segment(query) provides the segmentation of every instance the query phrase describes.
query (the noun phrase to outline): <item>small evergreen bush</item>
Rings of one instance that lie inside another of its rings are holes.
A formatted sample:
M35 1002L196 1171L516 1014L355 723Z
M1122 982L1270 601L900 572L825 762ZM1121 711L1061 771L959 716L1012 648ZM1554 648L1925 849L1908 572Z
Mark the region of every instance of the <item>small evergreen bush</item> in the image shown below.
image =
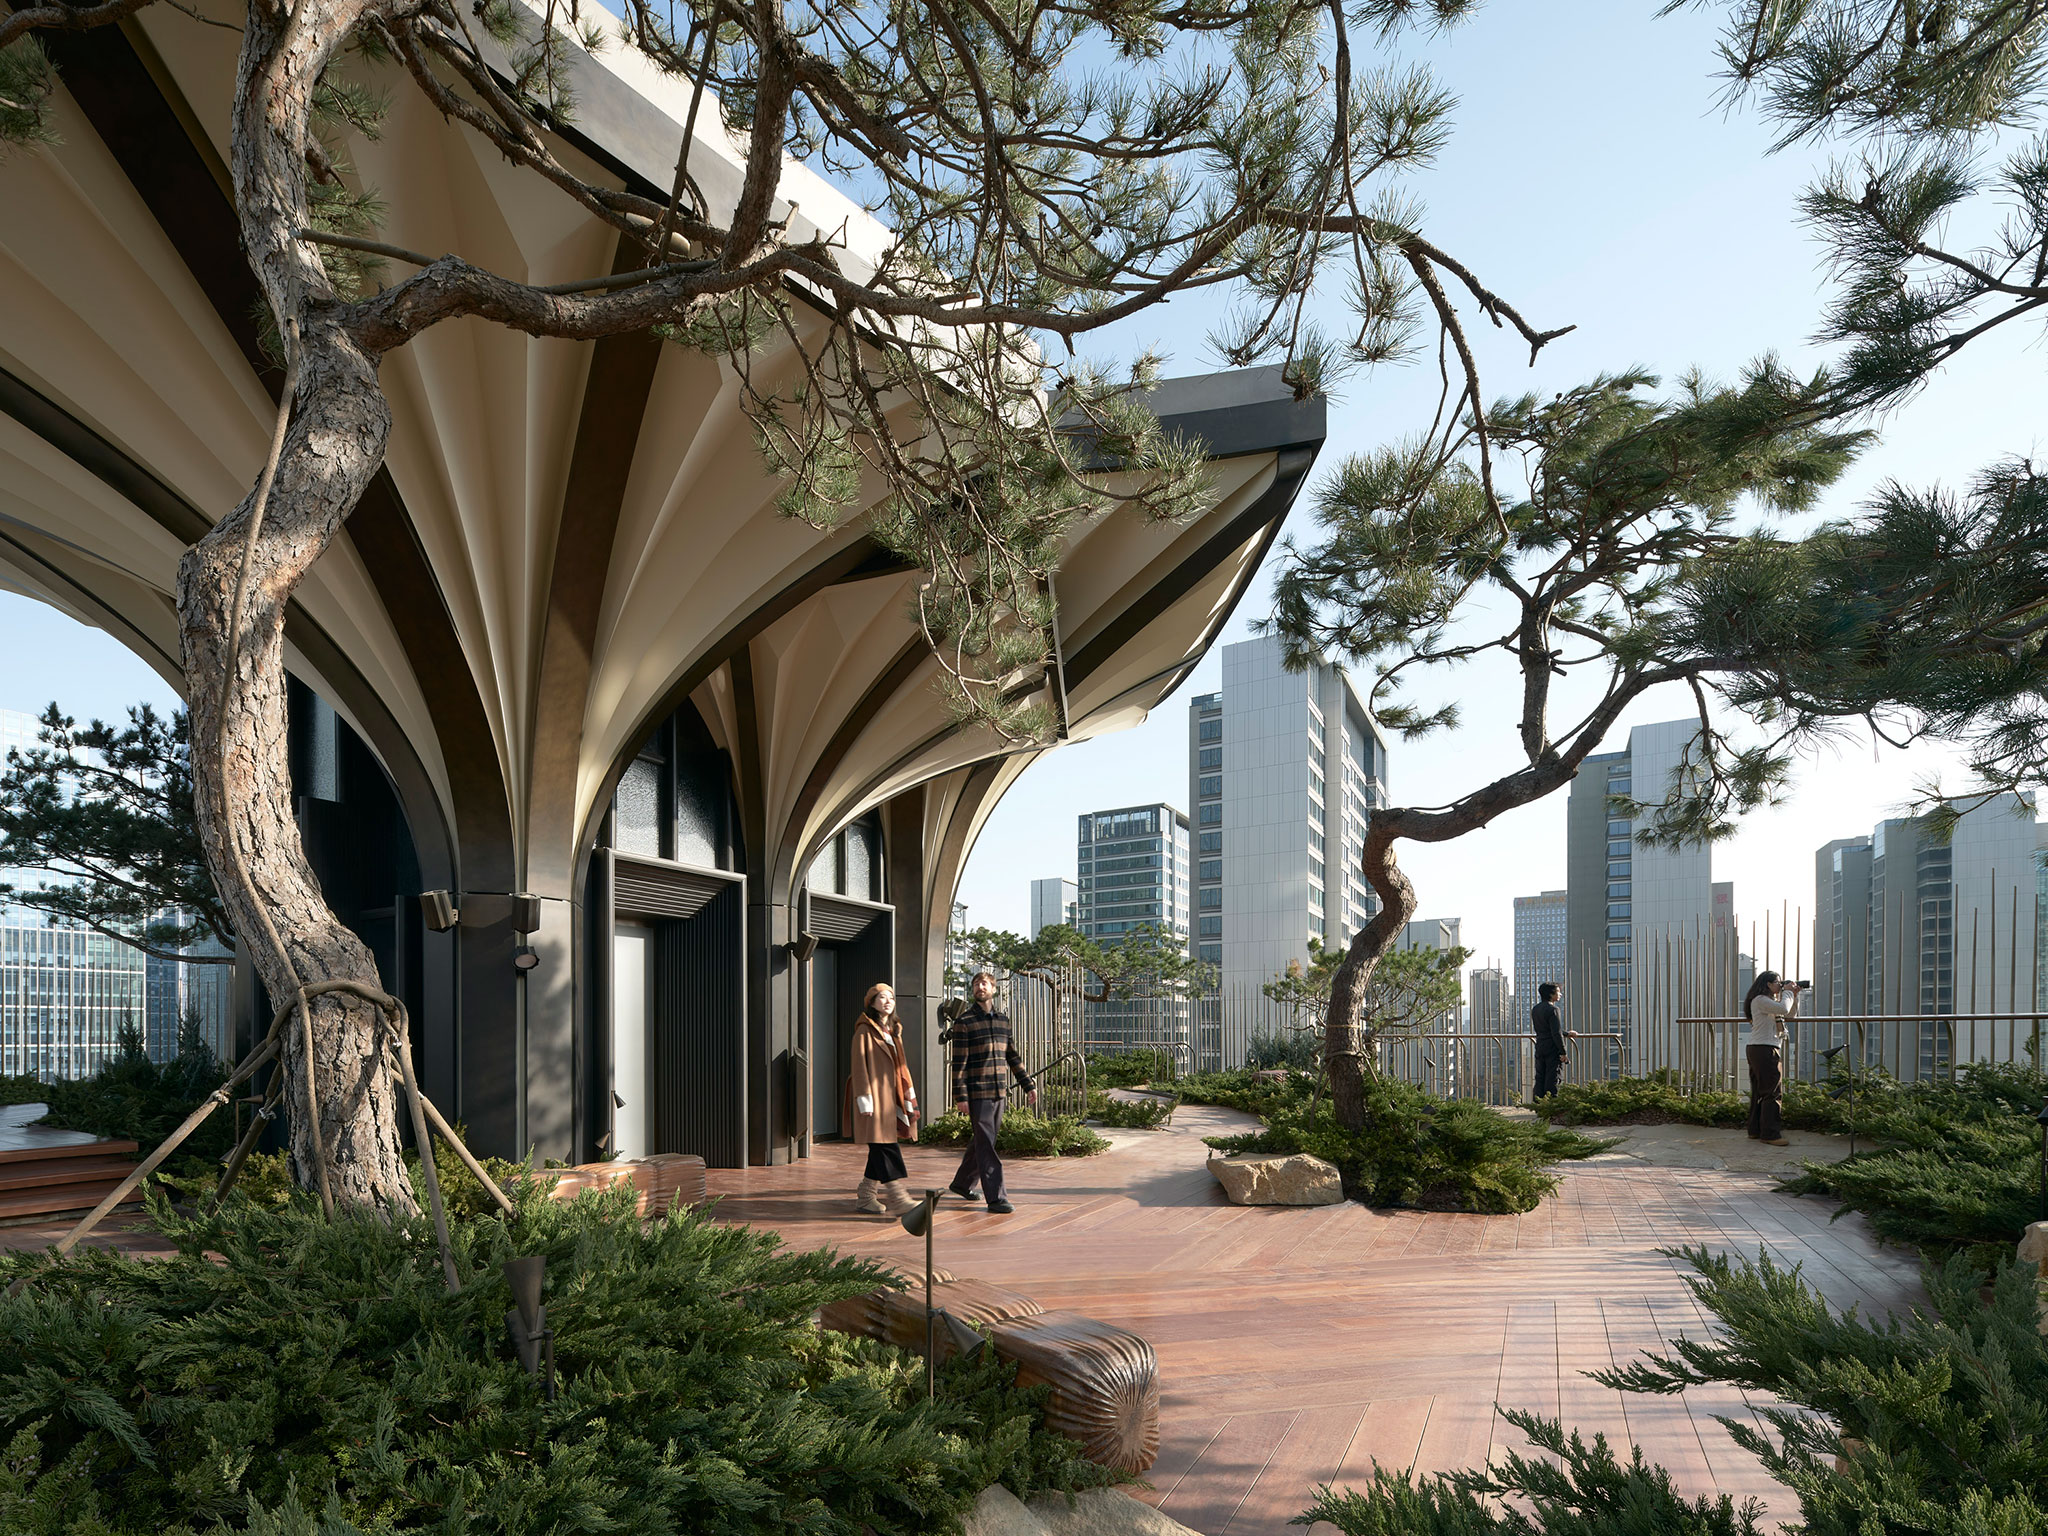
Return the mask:
M1112 1144L1072 1116L1043 1116L1025 1109L1006 1110L997 1135L997 1150L1004 1155L1061 1157L1094 1155L1109 1150ZM928 1122L919 1135L920 1145L961 1146L972 1137L971 1121L953 1111Z
M121 1028L115 1053L87 1078L43 1082L29 1075L0 1079L0 1103L45 1103L49 1110L39 1123L111 1139L136 1141L143 1155L155 1149L228 1074L190 1024L180 1030L180 1052L170 1061L158 1064L147 1056L140 1032L130 1025ZM225 1109L214 1112L180 1147L176 1158L185 1165L222 1158L234 1141L234 1116Z
M1439 1099L1411 1085L1376 1076L1366 1082L1366 1126L1356 1134L1339 1126L1328 1100L1283 1102L1265 1111L1266 1126L1252 1134L1208 1138L1208 1144L1225 1152L1310 1153L1338 1167L1347 1195L1373 1205L1499 1213L1531 1211L1559 1182L1546 1166L1556 1161L1591 1156L1610 1144L1571 1130L1508 1118L1477 1102Z
M1263 1078L1258 1069L1248 1068L1189 1075L1175 1085L1182 1102L1214 1105L1260 1115L1284 1106L1307 1103L1314 1090L1314 1078L1307 1074L1291 1073L1280 1079Z
M1744 1419L1724 1420L1734 1438L1799 1498L1803 1536L2034 1536L2048 1529L2048 1347L2041 1290L2030 1266L2008 1260L1998 1272L1990 1306L1979 1301L1976 1272L1957 1259L1926 1273L1931 1311L1874 1325L1853 1312L1837 1313L1792 1270L1686 1250L1694 1292L1720 1326L1713 1340L1679 1339L1663 1354L1594 1378L1627 1392L1670 1393L1701 1385L1732 1386L1777 1400L1761 1410L1770 1434ZM1484 1469L1418 1478L1381 1470L1362 1488L1326 1488L1296 1523L1323 1520L1354 1536L1758 1536L1760 1510L1719 1497L1681 1498L1663 1468L1647 1465L1637 1449L1623 1465L1599 1436L1590 1446L1552 1420L1506 1413L1545 1456L1533 1459L1512 1453Z
M1014 1389L1014 1369L999 1362L944 1368L938 1401L926 1402L922 1364L881 1345L819 1330L810 1319L820 1305L894 1282L880 1269L823 1252L784 1252L776 1236L680 1214L644 1225L622 1191L561 1203L527 1200L514 1221L489 1216L452 1225L463 1293L447 1294L429 1222L345 1217L330 1225L302 1195L279 1210L235 1197L218 1219L183 1219L157 1200L151 1216L178 1256L145 1264L88 1248L65 1258L0 1254L0 1278L30 1277L22 1296L0 1302L0 1528L13 1536L195 1536L223 1531L298 1536L386 1533L804 1532L896 1536L953 1529L982 1487L1001 1481L1020 1494L1106 1482L1073 1443L1043 1430L1040 1395ZM550 1403L517 1362L506 1333L506 1258L542 1254L560 1392Z
M1988 1268L2006 1255L2030 1222L2040 1219L2040 1131L2033 1118L2048 1090L2048 1072L2030 1065L1978 1063L1959 1068L1954 1077L1903 1085L1875 1075L1859 1080L1855 1123L1858 1136L1881 1145L1836 1165L1807 1162L1801 1175L1779 1186L1791 1192L1825 1194L1866 1215L1878 1235L1944 1256L1975 1248L1979 1267Z
M1683 1092L1670 1069L1662 1069L1648 1076L1596 1080L1560 1085L1554 1097L1536 1106L1548 1118L1567 1125L1688 1124L1716 1127L1741 1127L1747 1124L1748 1100L1746 1093L1707 1090ZM1821 1131L1846 1131L1846 1107L1829 1095L1828 1087L1793 1080L1784 1085L1783 1122L1788 1128Z
M1089 1096L1089 1118L1109 1127L1128 1129L1155 1129L1167 1123L1175 1104L1175 1100L1159 1097L1131 1100L1113 1098L1106 1091L1091 1089Z
M1157 1082L1171 1082L1180 1075L1177 1053L1161 1049L1142 1049L1132 1051L1091 1053L1086 1057L1088 1081L1092 1088L1131 1087Z
M1311 1073L1320 1072L1323 1060L1324 1038L1319 1030L1286 1030L1281 1032L1256 1035L1247 1040L1246 1066L1253 1070L1288 1069Z

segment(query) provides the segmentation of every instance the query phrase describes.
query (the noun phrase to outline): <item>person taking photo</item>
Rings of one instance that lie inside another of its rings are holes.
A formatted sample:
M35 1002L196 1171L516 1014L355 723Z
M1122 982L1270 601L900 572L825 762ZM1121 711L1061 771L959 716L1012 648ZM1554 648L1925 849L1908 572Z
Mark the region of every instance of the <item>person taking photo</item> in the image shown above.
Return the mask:
M1788 1039L1787 1022L1795 1018L1800 986L1783 982L1774 970L1758 973L1745 998L1745 1012L1750 1026L1746 1050L1750 1089L1750 1102L1747 1130L1749 1137L1773 1146L1789 1146L1782 1133L1783 1049Z

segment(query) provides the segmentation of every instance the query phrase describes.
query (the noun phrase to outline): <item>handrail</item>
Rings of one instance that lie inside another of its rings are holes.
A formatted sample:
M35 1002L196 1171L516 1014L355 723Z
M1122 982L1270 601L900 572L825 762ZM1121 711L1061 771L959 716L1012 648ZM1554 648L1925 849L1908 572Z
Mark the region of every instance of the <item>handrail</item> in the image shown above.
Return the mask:
M1068 1049L1036 1069L1031 1075L1035 1084L1056 1067L1071 1058L1080 1064L1081 1082L1081 1098L1082 1112L1085 1117L1088 1099L1086 1055L1078 1049ZM1013 1095L1021 1091L1018 1084L1012 1082L1005 1095Z

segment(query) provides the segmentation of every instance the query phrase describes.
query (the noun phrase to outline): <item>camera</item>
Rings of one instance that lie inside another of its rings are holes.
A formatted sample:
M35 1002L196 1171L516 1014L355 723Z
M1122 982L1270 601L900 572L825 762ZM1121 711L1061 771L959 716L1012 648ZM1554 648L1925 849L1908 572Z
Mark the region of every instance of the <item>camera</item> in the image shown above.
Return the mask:
M1784 986L1804 991L1812 989L1813 983L1809 980L1787 980L1783 982Z

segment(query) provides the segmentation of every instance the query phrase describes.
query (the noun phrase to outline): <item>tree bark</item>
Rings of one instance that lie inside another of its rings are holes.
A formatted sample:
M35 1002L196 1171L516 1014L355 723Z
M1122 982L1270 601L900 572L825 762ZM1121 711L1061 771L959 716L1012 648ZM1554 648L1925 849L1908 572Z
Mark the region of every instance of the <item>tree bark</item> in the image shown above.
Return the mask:
M1365 1053L1370 1044L1363 1029L1364 1006L1371 978L1379 960L1392 949L1416 909L1416 892L1394 856L1395 832L1388 821L1376 813L1368 818L1362 861L1364 873L1381 900L1378 912L1354 937L1333 976L1325 1018L1325 1058L1331 1086L1332 1106L1340 1125L1352 1132L1363 1129L1365 1121Z
M190 714L195 808L209 866L272 1002L283 1007L303 985L344 978L382 989L369 949L330 911L305 855L293 811L282 642L285 610L295 588L331 542L381 464L391 419L371 357L344 330L323 268L293 232L305 222L305 146L312 93L321 71L363 12L362 4L302 0L290 15L257 4L249 8L237 84L232 167L244 244L297 364L292 417L254 542L255 490L186 555L179 568L179 609ZM303 1187L321 1183L320 1147L335 1204L411 1214L418 1209L400 1157L396 1092L375 1009L357 999L327 995L312 1003L310 1071L305 1028L294 1020L283 1037L285 1089L294 1176ZM229 636L247 551L247 577L238 642ZM308 1099L309 1077L318 1101L318 1138Z

